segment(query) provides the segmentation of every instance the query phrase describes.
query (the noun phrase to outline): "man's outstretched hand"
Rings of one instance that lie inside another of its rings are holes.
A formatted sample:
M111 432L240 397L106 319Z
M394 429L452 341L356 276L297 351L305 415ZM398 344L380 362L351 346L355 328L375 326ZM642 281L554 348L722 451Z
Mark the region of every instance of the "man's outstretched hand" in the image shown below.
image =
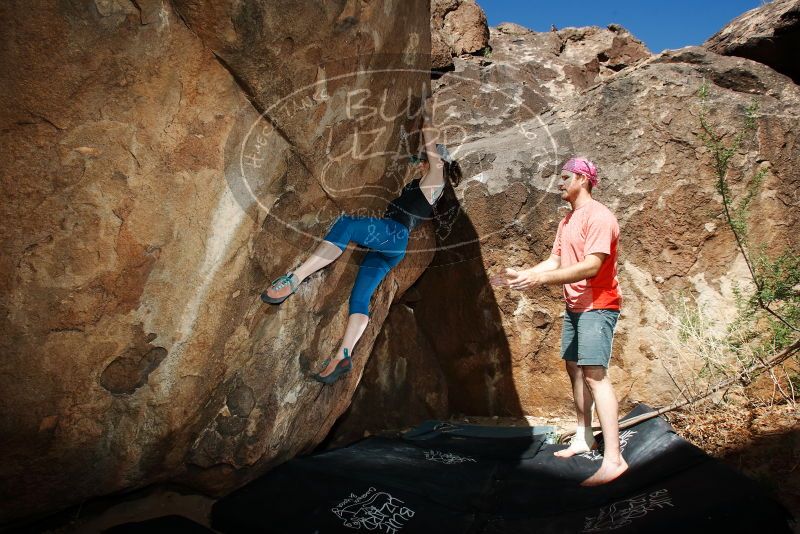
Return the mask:
M511 268L506 268L503 272L490 278L490 282L493 286L500 287L508 287L517 290L524 290L544 283L542 273L535 273L528 270L517 271Z

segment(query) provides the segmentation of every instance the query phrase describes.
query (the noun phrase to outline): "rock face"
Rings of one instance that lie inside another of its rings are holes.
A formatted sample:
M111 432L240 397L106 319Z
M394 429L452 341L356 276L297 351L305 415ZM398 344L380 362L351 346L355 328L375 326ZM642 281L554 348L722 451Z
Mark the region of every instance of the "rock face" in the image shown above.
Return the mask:
M709 39L704 45L714 52L721 54L742 57L763 63L792 78L795 83L800 83L800 65L797 60L797 52L800 48L800 0L773 0L738 17Z
M669 349L671 298L684 292L694 295L704 310L723 322L734 316L734 285L747 285L747 272L723 217L710 155L699 136L700 88L708 83L707 115L729 141L743 128L745 107L758 102L757 134L735 154L730 174L734 194L742 195L748 178L760 167L768 170L761 192L752 206L751 232L770 250L797 249L800 212L795 191L800 182L795 166L799 133L794 118L800 110L800 92L790 79L757 62L719 55L698 47L652 56L623 30L573 29L538 34L513 25L503 25L492 32L492 58L455 59L455 70L440 77L435 87L438 124L467 178L457 190L461 208L430 267L413 288L418 297L412 311L424 339L416 350L444 372L450 412L483 415L568 415L572 409L570 388L559 355L563 305L558 287L521 293L489 286L488 276L506 266L528 267L549 256L557 224L566 212L557 193L556 172L570 155L585 154L598 164L602 181L594 196L614 211L621 225L620 281L625 305L617 330L610 373L623 404L640 400L655 405L672 401L676 392L665 368L674 363L675 354ZM350 412L365 411L377 397L359 398ZM352 427L364 428L364 422L344 421ZM420 396L423 388L410 387Z
M467 139L486 137L490 133L503 131L538 114L541 110L608 78L627 65L633 65L651 55L646 47L625 30L615 25L612 29L588 28L569 28L556 32L537 33L514 24L503 24L493 29L490 44L492 53L490 58L473 57L455 58L454 70L445 74L435 82L434 89L442 95L437 104L437 111L448 117L446 133L451 143L461 144Z
M297 265L340 212L377 214L406 180L398 147L413 146L414 113L429 82L429 21L426 1L365 3L350 1L297 3L174 0L100 0L76 3L4 2L0 134L3 149L0 278L2 469L2 521L52 510L95 496L171 479L207 490L226 490L319 443L348 404L390 303L418 277L430 259L432 229L416 231L404 262L391 273L373 300L373 319L356 352L356 371L334 388L323 389L304 376L335 350L346 319L346 303L362 251L348 250L337 263L314 276L280 308L262 306L257 295L272 278Z
M453 57L465 54L471 54L484 50L488 46L489 32L486 17L483 11L474 0L431 0L431 61L433 69L445 69L453 66Z

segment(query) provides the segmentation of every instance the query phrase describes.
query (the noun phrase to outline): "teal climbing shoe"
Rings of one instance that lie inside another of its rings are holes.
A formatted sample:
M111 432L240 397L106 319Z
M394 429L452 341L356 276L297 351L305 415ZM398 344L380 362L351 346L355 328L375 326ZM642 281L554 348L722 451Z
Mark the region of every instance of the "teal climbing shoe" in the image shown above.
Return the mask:
M326 385L330 385L334 383L342 376L348 373L352 370L352 363L349 355L349 351L346 347L344 350L344 357L337 365L333 372L332 371L329 375L323 376L318 373L312 375L313 379ZM330 359L326 359L324 363L324 368L326 368L330 362Z
M287 298L294 293L299 285L299 281L293 273L288 273L275 279L270 285L270 289L277 291L287 286L287 284L290 288L290 292L285 296L276 298L269 296L266 291L261 294L261 300L266 303L273 304L280 304Z

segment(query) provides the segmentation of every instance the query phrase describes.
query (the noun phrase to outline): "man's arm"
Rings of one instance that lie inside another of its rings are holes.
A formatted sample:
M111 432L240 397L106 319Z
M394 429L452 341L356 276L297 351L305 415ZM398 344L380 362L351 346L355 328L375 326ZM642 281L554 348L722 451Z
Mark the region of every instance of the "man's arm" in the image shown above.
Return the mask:
M608 255L603 253L593 253L586 256L583 261L568 267L558 269L541 274L539 283L544 284L552 285L573 283L596 276L600 269L602 263Z
M490 278L490 284L497 286L508 286L512 280L517 280L520 276L525 277L530 274L539 273L556 270L560 267L560 255L551 254L550 257L531 268L519 271L511 268L507 268L501 273Z
M541 262L532 268L528 269L528 271L537 273L550 271L560 268L560 262L561 258L559 255L551 254L547 259Z
M569 267L550 269L545 269L543 266L556 257L560 266L560 257L551 255L549 259L530 269L515 273L516 276L509 274L510 269L506 270L507 276L503 277L506 283L498 283L494 285L504 285L517 290L524 290L537 285L558 285L576 282L596 276L603 262L608 255L603 253L593 253L586 256L583 261Z

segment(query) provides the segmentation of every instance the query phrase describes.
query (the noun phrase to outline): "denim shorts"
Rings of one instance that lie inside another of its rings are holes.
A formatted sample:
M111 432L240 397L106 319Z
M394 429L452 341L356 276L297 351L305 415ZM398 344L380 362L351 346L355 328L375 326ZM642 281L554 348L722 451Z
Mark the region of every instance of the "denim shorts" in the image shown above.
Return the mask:
M561 356L564 360L577 362L578 366L601 366L608 368L612 351L614 331L620 312L616 310L600 309L583 312L575 312L565 311L563 323L561 347Z

